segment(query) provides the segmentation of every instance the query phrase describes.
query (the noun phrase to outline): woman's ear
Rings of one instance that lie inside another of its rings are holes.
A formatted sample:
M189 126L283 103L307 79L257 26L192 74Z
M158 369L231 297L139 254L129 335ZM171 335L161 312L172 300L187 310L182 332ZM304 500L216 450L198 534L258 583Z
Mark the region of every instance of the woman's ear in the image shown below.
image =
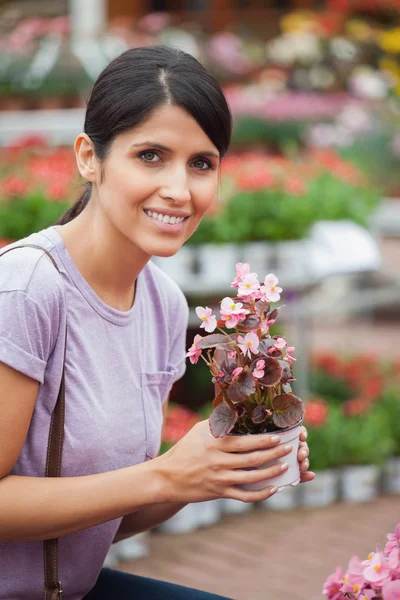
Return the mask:
M78 170L83 178L95 184L97 180L99 164L96 158L93 143L87 134L82 133L75 139L74 147Z

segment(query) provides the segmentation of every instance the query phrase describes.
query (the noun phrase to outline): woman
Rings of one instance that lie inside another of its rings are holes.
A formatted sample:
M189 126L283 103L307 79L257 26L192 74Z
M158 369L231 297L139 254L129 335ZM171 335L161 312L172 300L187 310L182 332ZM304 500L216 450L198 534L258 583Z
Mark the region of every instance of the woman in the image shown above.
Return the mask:
M108 598L211 600L215 595L101 568L112 542L145 531L168 519L187 503L225 497L250 502L266 499L277 490L270 487L258 492L241 491L235 484L277 476L278 466L258 471L239 470L249 464L249 455L237 451L260 449L250 464L256 466L291 452L269 436L215 439L210 434L207 420L197 425L170 451L157 458L169 390L185 369L185 335L189 310L181 290L149 260L153 256L172 256L193 233L216 196L220 163L229 145L232 117L218 84L194 58L177 50L154 47L129 50L110 64L99 77L89 99L83 133L74 142L78 169L88 183L85 193L57 225L32 235L18 244L34 244L48 251L59 267L59 274L43 251L30 247L9 251L0 260L0 600L35 600L43 598L43 540L59 538L59 576L64 588L63 600L97 600ZM44 478L50 418L57 398L63 367L66 330L66 416L61 478ZM305 435L299 456L304 481L312 479L307 458Z

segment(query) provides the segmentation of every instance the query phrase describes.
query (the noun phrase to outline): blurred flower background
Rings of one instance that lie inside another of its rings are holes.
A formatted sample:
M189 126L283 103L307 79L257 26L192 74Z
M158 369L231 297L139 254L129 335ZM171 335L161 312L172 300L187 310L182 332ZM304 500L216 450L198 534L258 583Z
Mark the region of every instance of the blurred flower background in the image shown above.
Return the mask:
M234 116L233 144L223 164L218 199L193 236L174 257L154 260L181 285L191 307L187 346L198 328L195 306L214 306L223 293L228 294L237 261L248 262L261 278L274 271L284 287L285 316L278 332L296 345L296 391L306 403L312 467L319 473L314 483L283 492L260 507L300 516L306 508L328 515L329 507L371 502L378 512L388 495L400 494L400 274L400 7L397 0L258 1L189 1L33 0L13 2L0 0L0 246L51 225L81 193L82 185L75 164L72 141L82 128L85 101L98 74L116 56L128 48L156 44L174 45L196 56L220 81ZM168 451L197 421L210 415L213 389L207 369L188 365L185 377L174 386L161 451ZM245 512L255 508L226 501L189 506L161 528L162 533L192 531L219 522L223 515ZM324 575L303 584L308 591L294 597L282 581L276 595L281 600L296 597L319 598L322 582L335 566L326 559ZM109 563L141 557L150 551L148 543L141 537L109 554ZM230 571L227 577L241 600L249 600L248 589ZM209 580L209 589L227 595L217 578ZM261 600L260 584L253 583L252 598ZM354 551L344 544L343 562Z

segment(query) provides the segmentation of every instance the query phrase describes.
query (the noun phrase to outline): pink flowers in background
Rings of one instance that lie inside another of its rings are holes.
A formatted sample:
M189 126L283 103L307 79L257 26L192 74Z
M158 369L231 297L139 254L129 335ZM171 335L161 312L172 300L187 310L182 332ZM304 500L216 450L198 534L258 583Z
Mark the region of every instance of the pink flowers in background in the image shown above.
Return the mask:
M362 562L357 556L353 556L349 562L347 571L344 573L338 565L335 572L328 577L323 587L323 594L330 600L399 600L400 596L400 522L394 532L387 534L387 542L383 551L379 551L379 546Z
M27 136L15 141L10 147L0 151L0 163L5 166L0 167L0 199L11 199L39 192L44 194L48 200L59 201L63 200L70 202L77 195L79 179L74 153L71 148L51 147L47 144L46 140L38 136Z

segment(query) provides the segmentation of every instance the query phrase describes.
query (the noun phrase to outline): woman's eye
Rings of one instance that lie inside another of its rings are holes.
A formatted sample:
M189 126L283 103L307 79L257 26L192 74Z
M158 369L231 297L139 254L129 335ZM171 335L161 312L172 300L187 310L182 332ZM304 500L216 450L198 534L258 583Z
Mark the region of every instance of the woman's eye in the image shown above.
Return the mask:
M143 152L139 155L140 159L144 161L144 162L153 163L158 162L159 157L158 156L156 152L152 151L147 151ZM153 159L156 158L156 160Z
M192 164L196 167L195 168L202 170L209 170L211 167L210 163L207 161L202 159L198 159Z

